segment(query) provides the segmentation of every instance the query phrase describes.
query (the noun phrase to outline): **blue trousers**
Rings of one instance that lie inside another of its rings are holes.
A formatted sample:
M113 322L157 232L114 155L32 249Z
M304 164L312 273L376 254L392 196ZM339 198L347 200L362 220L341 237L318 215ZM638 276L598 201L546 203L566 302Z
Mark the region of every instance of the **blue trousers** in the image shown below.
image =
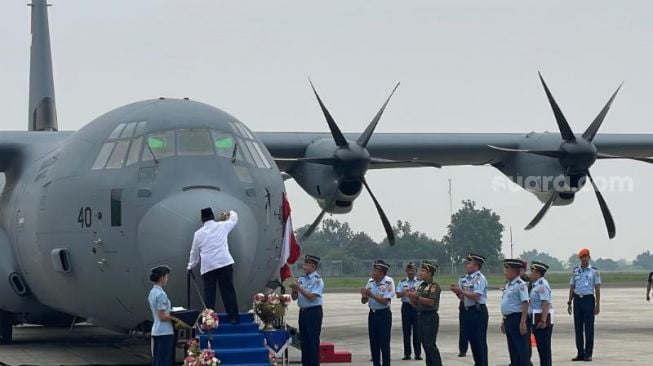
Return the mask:
M319 351L321 330L323 315L323 310L322 306L315 306L307 308L300 309L299 318L299 329L301 340L302 366L318 366L320 363L320 355Z
M410 303L402 302L401 313L404 350L404 356L409 357L411 356L411 332L412 334L412 346L416 357L421 356L421 344L418 332L418 328L417 313L415 308Z
M573 302L573 313L575 332L575 337L577 352L577 356L584 357L592 357L594 340L595 304L595 297L592 295L586 295L581 298L579 295L574 295Z
M529 340L530 334L522 335L520 332L520 327L521 313L514 313L505 317L504 324L510 357L510 364L513 366L530 366L530 356L529 352L530 348Z
M458 345L459 353L465 354L468 350L469 342L468 337L465 331L463 320L465 311L464 305L462 301L460 301L459 308L459 347Z
M392 320L392 314L389 308L375 311L370 310L368 317L368 330L373 366L390 366L390 347Z
M152 359L151 366L173 366L173 361L174 337L173 335L164 335L162 336L152 336L153 348Z
M489 317L486 305L480 304L466 308L463 318L464 329L465 333L468 337L473 356L475 366L488 366L488 356L487 333Z

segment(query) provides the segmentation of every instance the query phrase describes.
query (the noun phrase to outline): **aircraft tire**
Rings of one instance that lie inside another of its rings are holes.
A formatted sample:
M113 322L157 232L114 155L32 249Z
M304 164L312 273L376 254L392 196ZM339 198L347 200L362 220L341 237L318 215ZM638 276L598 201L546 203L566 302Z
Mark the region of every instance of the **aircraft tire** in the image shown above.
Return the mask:
M12 340L12 334L14 322L14 314L0 309L0 344L10 344Z

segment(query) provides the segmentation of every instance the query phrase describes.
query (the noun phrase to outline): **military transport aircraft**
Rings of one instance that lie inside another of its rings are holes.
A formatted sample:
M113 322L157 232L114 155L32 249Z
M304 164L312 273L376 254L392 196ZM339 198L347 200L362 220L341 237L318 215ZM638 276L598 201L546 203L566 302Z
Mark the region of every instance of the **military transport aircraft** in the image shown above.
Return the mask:
M4 174L0 213L0 342L11 342L13 324L23 321L44 325L71 324L84 318L106 328L133 330L151 320L145 299L150 286L147 276L150 267L164 263L180 274L185 268L193 232L199 227L199 209L210 206L219 211L233 209L239 213L240 222L229 238L236 263L235 282L242 311L250 308L250 296L278 277L282 248L282 203L285 179L294 179L323 209L306 235L316 227L325 213L349 213L364 186L374 201L391 244L394 238L389 221L364 176L369 169L459 165L492 165L538 197L545 205L526 228L534 227L552 205L569 205L588 177L596 193L610 238L616 234L614 221L605 202L593 181L589 169L597 159L629 158L651 163L653 135L631 135L597 134L616 92L581 136L573 132L542 78L542 82L560 133L450 134L373 133L389 98L361 134L343 134L313 87L330 133L254 133L230 114L212 106L186 99L158 99L141 101L109 111L75 132L58 132L46 0L31 0L32 35L28 132L0 132L0 169ZM173 276L168 291L174 303L183 303L185 288L183 276ZM533 184L516 177L545 177Z

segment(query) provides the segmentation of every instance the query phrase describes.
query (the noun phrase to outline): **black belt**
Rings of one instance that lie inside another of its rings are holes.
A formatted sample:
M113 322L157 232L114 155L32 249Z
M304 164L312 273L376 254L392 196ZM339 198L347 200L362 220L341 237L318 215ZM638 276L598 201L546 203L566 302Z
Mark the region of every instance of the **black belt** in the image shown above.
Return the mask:
M594 294L584 295L574 294L574 298L580 298L578 299L589 298L594 298Z
M476 305L466 306L465 305L465 310L469 311L470 310L480 310L484 308L486 308L486 304L474 304Z
M517 316L521 316L521 312L514 312L516 313L511 313L507 315L503 315L503 319L511 318L512 317Z
M322 305L315 305L317 306L313 306L304 308L300 308L300 312L303 312L313 310L321 309L322 307Z
M419 315L423 315L436 313L436 311L434 310L430 310L426 311L417 311L418 316Z
M370 309L370 313L374 313L379 312L388 311L391 309L387 308L384 308L380 309Z

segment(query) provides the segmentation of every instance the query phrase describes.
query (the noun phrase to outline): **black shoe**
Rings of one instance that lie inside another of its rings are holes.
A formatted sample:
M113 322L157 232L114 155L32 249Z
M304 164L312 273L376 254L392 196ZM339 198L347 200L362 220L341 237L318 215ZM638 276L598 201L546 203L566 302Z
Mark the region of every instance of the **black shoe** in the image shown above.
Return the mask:
M466 353L465 352L461 352L456 356L459 357L466 357Z
M593 361L592 360L592 356L585 356L584 359L584 361L589 362Z
M424 359L420 356L415 356L415 358L413 359L418 360L422 360Z
M405 360L403 361L407 360L411 360L411 357L409 356L405 356L400 360Z
M231 319L230 322L232 325L236 325L240 324L240 320L238 319Z
M571 359L571 361L583 361L586 359L582 356L576 356L576 357Z

